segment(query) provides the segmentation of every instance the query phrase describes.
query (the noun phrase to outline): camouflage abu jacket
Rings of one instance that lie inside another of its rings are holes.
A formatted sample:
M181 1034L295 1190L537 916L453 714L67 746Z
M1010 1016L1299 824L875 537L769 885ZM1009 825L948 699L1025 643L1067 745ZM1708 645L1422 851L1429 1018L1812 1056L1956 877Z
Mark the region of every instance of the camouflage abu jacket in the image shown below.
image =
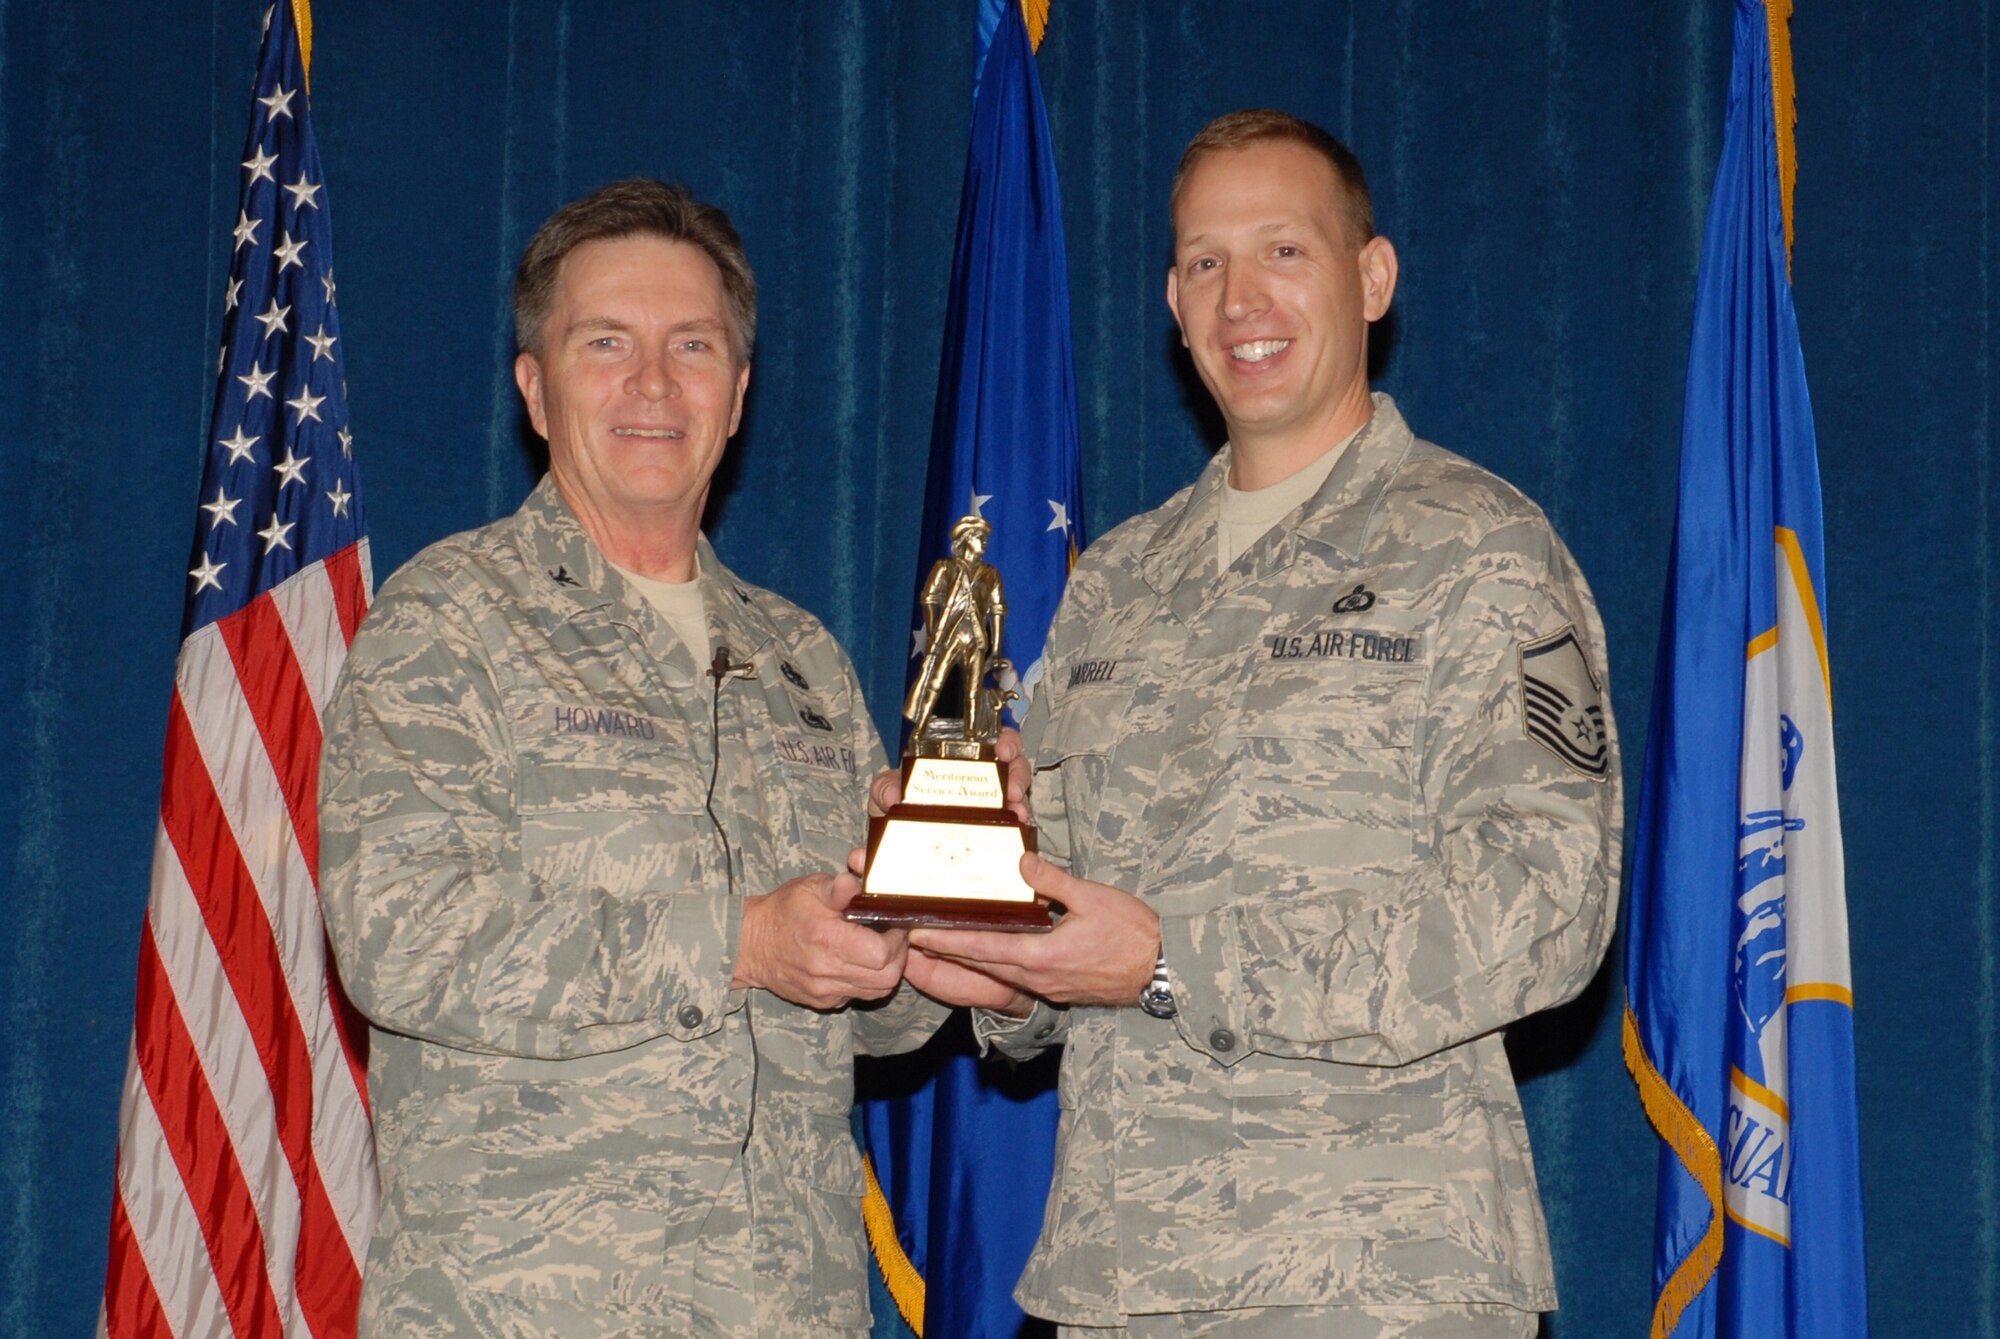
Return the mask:
M343 982L374 1026L369 1078L385 1203L364 1279L362 1333L462 1335L864 1335L868 1329L860 1163L849 1129L854 1050L902 1050L923 1040L944 1012L906 988L885 1007L817 1013L762 992L730 991L743 895L842 865L863 832L866 783L884 760L847 657L815 618L730 574L703 539L699 554L711 641L757 672L716 682L604 560L547 479L513 517L433 545L388 582L355 642L328 718L322 780L322 896ZM720 710L721 761L708 818L712 711Z
M1538 1311L1555 1305L1549 1250L1523 1118L1499 1029L1576 994L1594 974L1612 930L1622 816L1601 625L1580 572L1538 509L1492 474L1413 436L1389 398L1377 395L1375 413L1314 497L1218 575L1215 531L1228 450L1169 503L1116 529L1081 558L1049 637L1050 670L1025 728L1043 847L1084 877L1139 893L1158 911L1179 1016L1161 1021L1135 1008L1041 1009L1019 1029L980 1028L1016 1054L1066 1039L1055 1177L1042 1237L1015 1294L1030 1311L1073 1324L1112 1325L1128 1314L1267 1305L1501 1303Z

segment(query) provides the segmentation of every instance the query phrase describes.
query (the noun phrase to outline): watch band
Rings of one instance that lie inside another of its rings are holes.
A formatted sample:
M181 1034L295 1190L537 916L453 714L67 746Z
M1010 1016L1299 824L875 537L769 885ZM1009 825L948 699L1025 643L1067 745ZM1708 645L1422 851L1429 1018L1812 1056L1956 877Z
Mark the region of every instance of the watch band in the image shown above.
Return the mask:
M1151 980L1140 992L1138 1002L1140 1008L1150 1016L1163 1019L1170 1019L1177 1015L1177 1004L1173 993L1162 946L1156 962Z

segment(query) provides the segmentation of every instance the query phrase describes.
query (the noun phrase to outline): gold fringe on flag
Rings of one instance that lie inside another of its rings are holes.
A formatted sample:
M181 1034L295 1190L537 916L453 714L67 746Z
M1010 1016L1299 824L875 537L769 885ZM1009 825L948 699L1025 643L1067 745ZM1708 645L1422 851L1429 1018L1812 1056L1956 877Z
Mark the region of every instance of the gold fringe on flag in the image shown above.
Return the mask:
M1052 0L1021 0L1024 19L1031 42L1031 49L1038 52L1048 25Z
M1793 0L1766 0L1775 131L1788 275L1794 234L1794 193L1798 169L1794 134L1796 123L1796 90L1789 35L1789 23L1793 9Z
M896 1233L892 1211L874 1172L871 1159L864 1155L865 1193L862 1208L869 1243L899 1313L918 1338L922 1339L926 1288L925 1281L904 1252Z
M1623 1054L1650 1122L1710 1202L1710 1221L1700 1240L1675 1268L1657 1298L1650 1333L1653 1339L1669 1339L1687 1308L1714 1277L1723 1253L1724 1225L1720 1150L1712 1137L1680 1099L1648 1057L1628 1002L1622 1025ZM1793 202L1797 173L1795 138L1796 91L1789 36L1793 0L1766 0L1774 126L1788 275L1794 234Z
M300 45L301 66L305 74L308 96L310 92L310 68L313 31L310 4L310 0L291 0L292 8Z
M1722 1256L1724 1225L1721 1180L1721 1153L1714 1140L1664 1079L1646 1054L1629 1003L1624 1013L1622 1033L1624 1058L1638 1088L1644 1110L1660 1138L1667 1143L1710 1201L1711 1217L1707 1230L1661 1289L1652 1318L1651 1339L1669 1339L1684 1312L1714 1276Z

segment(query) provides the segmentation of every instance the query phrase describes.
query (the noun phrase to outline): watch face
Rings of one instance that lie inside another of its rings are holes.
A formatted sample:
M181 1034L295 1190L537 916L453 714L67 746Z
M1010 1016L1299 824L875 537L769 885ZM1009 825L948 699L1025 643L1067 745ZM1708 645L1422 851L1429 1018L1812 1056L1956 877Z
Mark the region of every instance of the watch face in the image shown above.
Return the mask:
M1175 1016L1177 1009L1170 987L1152 983L1142 990L1139 999L1139 1004L1143 1011L1154 1017L1165 1019Z

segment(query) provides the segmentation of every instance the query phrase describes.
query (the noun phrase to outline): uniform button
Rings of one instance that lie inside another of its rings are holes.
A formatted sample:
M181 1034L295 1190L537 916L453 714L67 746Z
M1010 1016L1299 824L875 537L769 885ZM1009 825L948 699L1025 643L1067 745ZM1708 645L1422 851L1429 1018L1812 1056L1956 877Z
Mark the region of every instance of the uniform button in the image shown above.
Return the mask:
M1044 1040L1053 1034L1056 1026L1052 1023L1045 1023L1035 1031L1034 1036L1035 1040Z
M689 1004L681 1007L677 1013L677 1020L684 1029L692 1030L701 1026L704 1017L703 1012L699 1007Z
M1233 1050L1236 1044L1236 1039L1231 1031L1225 1028L1218 1028L1210 1034L1209 1042L1213 1050L1224 1052Z

